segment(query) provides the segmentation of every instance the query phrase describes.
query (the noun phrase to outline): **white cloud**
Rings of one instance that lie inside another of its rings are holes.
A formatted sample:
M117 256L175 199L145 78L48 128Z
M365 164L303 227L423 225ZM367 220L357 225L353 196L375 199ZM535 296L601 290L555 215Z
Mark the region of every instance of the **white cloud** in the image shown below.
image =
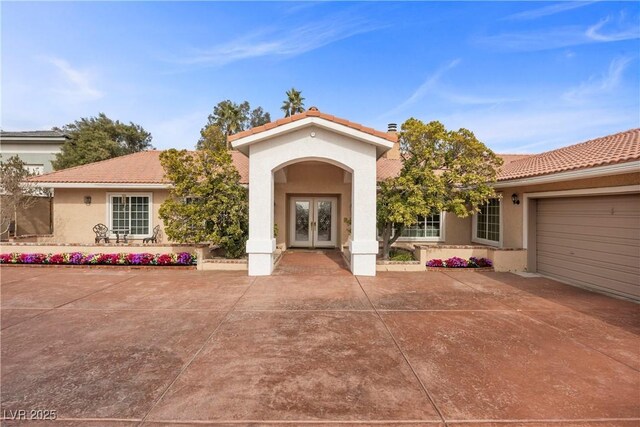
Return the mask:
M379 119L397 116L413 107L429 95L431 101L435 103L436 99L440 105L455 106L482 106L503 104L517 101L516 98L491 95L490 96L467 93L460 93L449 88L442 80L444 75L462 62L459 58L451 61L442 66L438 69L421 84L408 98L392 109L382 114Z
M72 101L79 102L93 101L101 98L105 95L93 85L93 75L89 71L77 69L73 67L64 59L53 57L44 58L47 62L55 67L61 80L58 80L58 85L53 88L54 91Z
M443 75L455 67L461 62L461 58L457 58L440 67L436 72L431 75L404 101L391 110L382 115L382 117L392 116L402 112L423 98L436 87Z
M241 60L269 56L276 56L287 57L299 55L356 35L373 31L382 28L357 17L344 17L334 16L312 23L295 26L289 30L275 30L262 29L240 38L215 46L205 49L194 49L190 54L175 60L178 64L189 65L223 66ZM283 29L288 27L284 24Z
M465 127L473 131L477 137L498 153L536 153L580 142L592 138L628 129L634 126L635 115L633 110L608 106L599 107L589 106L581 109L569 108L563 104L553 104L549 99L544 102L523 104L515 108L487 109L459 112L455 112L440 118L445 125L451 128Z
M617 21L607 17L588 27L580 26L566 26L536 31L505 33L478 37L474 40L476 44L500 51L539 51L595 43L613 42L636 39L640 38L640 26L637 19L633 22L627 22L622 14Z
M591 26L586 30L585 35L590 39L597 42L612 42L640 38L640 27L637 22L629 26L623 26L619 24L614 29L610 29L607 34L604 30L606 25L612 21L610 16L601 20L597 23Z
M529 20L536 19L541 17L553 15L578 8L580 8L595 3L594 1L583 2L573 1L567 1L560 3L554 4L510 15L504 18L506 20Z
M629 57L620 57L612 60L606 73L598 76L593 76L586 82L582 83L576 87L570 89L563 94L563 98L568 101L576 102L580 102L590 97L603 94L607 94L619 87L624 72L631 60Z

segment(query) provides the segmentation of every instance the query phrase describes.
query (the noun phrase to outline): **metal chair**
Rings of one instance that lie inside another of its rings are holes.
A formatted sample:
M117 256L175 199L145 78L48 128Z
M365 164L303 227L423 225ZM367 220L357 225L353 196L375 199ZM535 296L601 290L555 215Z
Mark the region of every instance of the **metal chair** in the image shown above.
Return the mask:
M158 236L160 228L160 226L158 225L154 227L152 236L144 238L143 241L143 243L157 243Z
M105 243L109 243L109 230L107 226L101 223L98 223L100 224L96 224L93 228L93 232L95 233L95 243L100 243L101 239Z

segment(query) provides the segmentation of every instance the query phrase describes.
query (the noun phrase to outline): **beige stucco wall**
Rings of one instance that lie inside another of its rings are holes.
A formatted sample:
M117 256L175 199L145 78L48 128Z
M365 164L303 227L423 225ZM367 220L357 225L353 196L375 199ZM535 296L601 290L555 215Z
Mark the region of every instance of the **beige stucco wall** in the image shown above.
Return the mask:
M162 222L158 216L158 211L162 203L168 196L168 190L148 190L102 189L63 189L59 188L55 190L53 213L53 234L52 241L68 243L93 243L95 236L92 229L95 224L102 223L108 226L107 193L120 194L141 193L152 193L152 211L150 229L157 225L161 225L160 242L168 241L164 235ZM91 205L85 205L84 196L91 196Z
M471 234L471 215L465 218L461 218L452 213L445 213L445 244L457 245L470 244Z
M447 245L435 246L426 245L418 247L418 258L421 265L426 265L426 262L432 259L446 259L452 257L460 257L468 260L471 256L479 258L483 257L492 260L495 271L504 272L512 272L525 271L527 260L527 251L523 249L500 249L487 246L471 245L458 246L454 245Z
M278 234L275 241L279 247L288 244L289 229L288 231L290 204L289 198L293 196L339 196L338 216L337 221L338 233L337 237L338 243L344 245L348 240L347 226L344 222L344 218L351 218L351 189L350 174L339 167L326 163L314 161L305 161L287 166L284 171L286 176L286 183L274 183L274 199L275 203L274 220L278 227Z
M523 186L517 186L498 189L503 198L502 206L503 222L503 247L520 248L523 244L523 212L524 206L522 202L524 193L532 193L568 190L623 186L640 184L640 173L627 174L560 182L537 185ZM517 193L521 202L519 205L514 205L511 200L511 195Z

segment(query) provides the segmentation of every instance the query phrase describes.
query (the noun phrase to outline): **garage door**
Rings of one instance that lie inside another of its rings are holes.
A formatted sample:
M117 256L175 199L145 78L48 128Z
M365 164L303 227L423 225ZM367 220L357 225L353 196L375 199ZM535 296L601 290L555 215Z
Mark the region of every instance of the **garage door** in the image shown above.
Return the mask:
M538 272L567 282L631 298L640 300L640 194L628 195L542 199L537 200L537 223L536 234L537 268Z

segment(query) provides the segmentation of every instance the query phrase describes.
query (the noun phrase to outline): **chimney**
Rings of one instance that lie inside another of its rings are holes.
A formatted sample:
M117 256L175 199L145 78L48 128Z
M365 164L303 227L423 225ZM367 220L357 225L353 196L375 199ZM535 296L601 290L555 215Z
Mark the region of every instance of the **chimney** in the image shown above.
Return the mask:
M399 142L396 141L391 149L386 152L383 156L388 159L392 159L396 160L400 159L400 157ZM395 123L389 123L387 133L392 135L396 135L397 131L397 124Z

